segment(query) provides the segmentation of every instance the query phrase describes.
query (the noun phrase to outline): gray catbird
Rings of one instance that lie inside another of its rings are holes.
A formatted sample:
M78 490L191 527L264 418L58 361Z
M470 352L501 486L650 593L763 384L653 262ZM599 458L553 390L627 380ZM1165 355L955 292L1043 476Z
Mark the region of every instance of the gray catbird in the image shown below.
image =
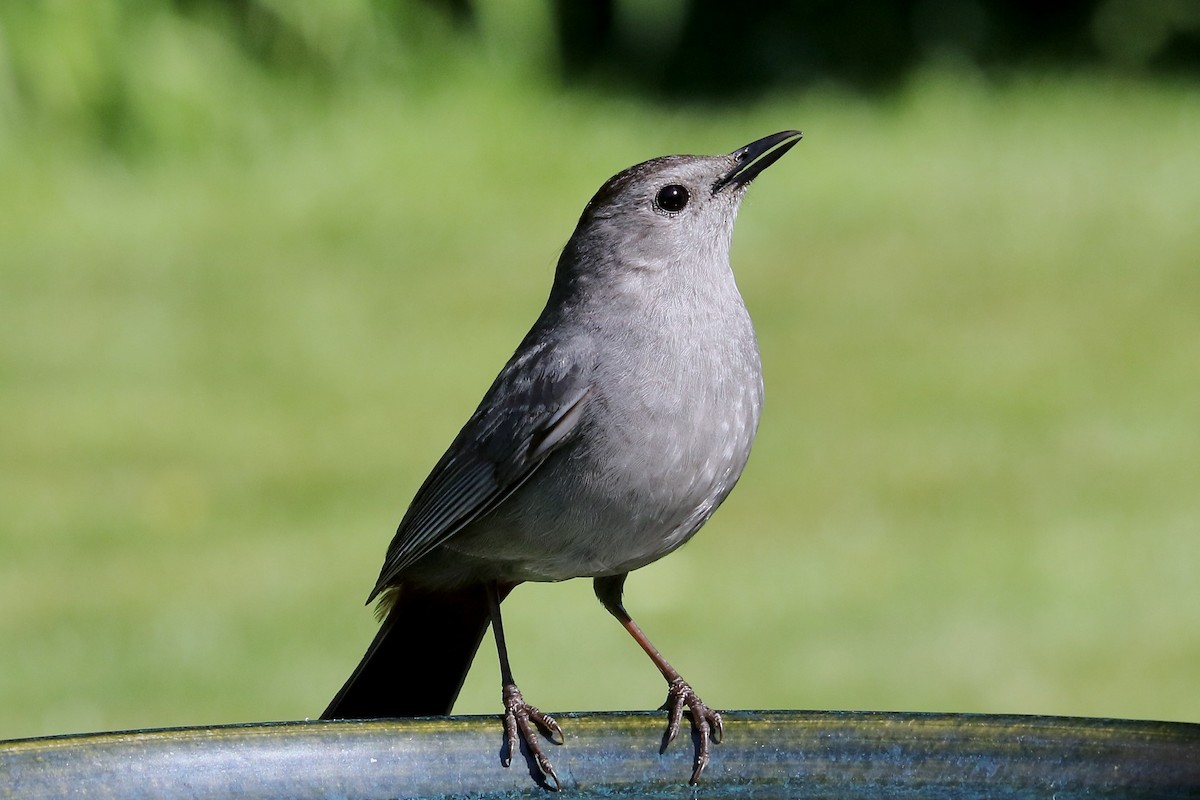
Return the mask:
M709 739L719 742L723 724L648 640L621 603L626 575L677 549L701 527L733 488L747 461L759 419L764 389L755 333L730 269L729 254L735 216L748 183L801 139L798 130L768 136L725 156L667 156L641 163L614 176L591 198L561 255L546 307L416 495L399 525L368 603L379 596L383 625L361 662L321 718L375 718L449 714L489 622L493 628L500 660L507 765L518 751L518 733L546 779L560 783L538 740L535 725L560 744L563 732L555 720L524 701L509 668L499 604L520 582L592 577L596 595L649 655L668 682L666 745L677 733L687 706L699 739L691 780L694 784L709 759Z

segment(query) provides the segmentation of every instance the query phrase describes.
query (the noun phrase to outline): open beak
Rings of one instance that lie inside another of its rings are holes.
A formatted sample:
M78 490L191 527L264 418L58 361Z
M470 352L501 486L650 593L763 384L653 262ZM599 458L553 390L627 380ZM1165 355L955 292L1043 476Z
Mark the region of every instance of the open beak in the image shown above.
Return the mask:
M801 131L791 130L767 136L743 147L730 154L734 162L733 167L713 184L713 195L731 186L738 188L746 186L764 170L780 158L802 138Z

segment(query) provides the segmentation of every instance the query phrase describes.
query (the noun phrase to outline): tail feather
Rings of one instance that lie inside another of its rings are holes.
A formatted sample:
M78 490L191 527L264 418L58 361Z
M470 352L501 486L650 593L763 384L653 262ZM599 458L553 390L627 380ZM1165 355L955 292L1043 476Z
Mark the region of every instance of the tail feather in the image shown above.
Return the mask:
M476 585L443 592L432 592L402 587L394 591L394 600L378 632L360 663L323 713L321 719L361 719L444 715L450 713L491 619L485 586Z

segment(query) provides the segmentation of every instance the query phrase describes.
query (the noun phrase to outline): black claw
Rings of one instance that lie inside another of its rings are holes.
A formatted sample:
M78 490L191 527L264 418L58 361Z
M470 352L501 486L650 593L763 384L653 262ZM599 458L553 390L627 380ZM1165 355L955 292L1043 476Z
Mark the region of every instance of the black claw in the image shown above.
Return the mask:
M677 736L681 724L683 709L688 708L693 726L697 733L696 751L693 770L689 783L695 785L710 759L710 740L714 743L720 743L723 737L723 724L720 714L708 708L684 680L677 678L669 683L667 700L661 708L669 713L668 726L660 752L665 752L668 744Z
M502 766L509 767L519 747L518 734L543 777L554 791L560 791L563 787L551 763L542 749L536 729L540 729L555 744L563 744L565 739L562 729L554 718L526 702L515 685L503 686L503 699L505 710L503 721L505 736L505 751L501 758Z

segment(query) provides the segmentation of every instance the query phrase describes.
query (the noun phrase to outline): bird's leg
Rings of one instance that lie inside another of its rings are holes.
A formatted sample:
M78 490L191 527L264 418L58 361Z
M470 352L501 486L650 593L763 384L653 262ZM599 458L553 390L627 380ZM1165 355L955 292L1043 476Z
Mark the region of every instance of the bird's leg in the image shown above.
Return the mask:
M661 709L669 712L669 720L662 747L663 751L678 734L684 707L688 708L699 738L693 771L689 783L696 784L710 757L709 740L719 744L723 735L723 723L719 713L708 708L690 686L662 655L624 608L621 598L626 574L594 579L595 593L607 610L620 622L656 665L668 684L668 696Z
M534 726L541 729L554 743L563 744L564 734L556 720L525 701L513 678L507 652L500 610L500 594L496 584L487 584L490 616L499 658L502 684L502 699L505 711L503 719L506 741L505 751L502 757L503 766L508 767L519 749L518 732L542 774L551 781L556 791L563 788L551 763L542 748Z

